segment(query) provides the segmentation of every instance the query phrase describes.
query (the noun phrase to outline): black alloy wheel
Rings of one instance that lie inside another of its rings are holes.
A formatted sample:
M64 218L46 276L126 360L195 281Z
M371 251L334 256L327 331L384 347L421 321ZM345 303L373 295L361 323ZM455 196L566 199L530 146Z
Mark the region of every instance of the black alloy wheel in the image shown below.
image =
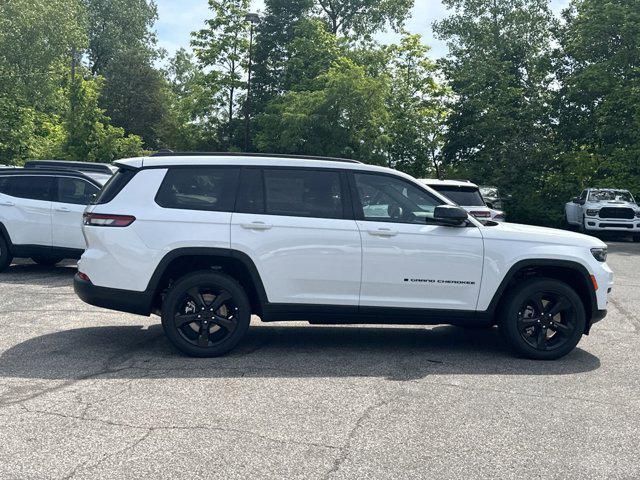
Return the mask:
M205 357L221 355L234 347L246 333L250 322L251 311L249 301L242 287L232 278L221 273L204 271L190 274L177 282L164 300L162 320L164 331L169 339L178 349L190 355Z
M500 329L510 345L519 355L534 359L556 359L565 355L575 348L585 330L586 318L583 302L576 292L567 284L558 280L546 278L534 278L524 281L506 294L506 300L500 313Z

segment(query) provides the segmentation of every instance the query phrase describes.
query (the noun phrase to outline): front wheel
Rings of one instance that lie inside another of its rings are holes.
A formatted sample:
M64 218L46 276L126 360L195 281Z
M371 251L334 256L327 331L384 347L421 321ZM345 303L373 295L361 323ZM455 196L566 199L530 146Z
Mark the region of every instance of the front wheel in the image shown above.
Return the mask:
M245 291L236 280L224 274L210 271L202 271L190 274L179 280L171 289L163 301L162 310L162 324L165 334L173 345L185 354L198 357L214 357L226 353L236 346L246 333L249 327L251 315L251 306Z
M575 348L585 330L586 318L584 307L580 298L574 290L564 283L553 279L536 278L525 281L510 293L510 298L501 313L500 328L506 339L515 352L521 356L532 359L549 360L561 358Z
M13 257L10 252L7 243L0 234L0 272L4 271L5 269L9 267L13 259Z
M640 235L633 235L633 242L640 243Z

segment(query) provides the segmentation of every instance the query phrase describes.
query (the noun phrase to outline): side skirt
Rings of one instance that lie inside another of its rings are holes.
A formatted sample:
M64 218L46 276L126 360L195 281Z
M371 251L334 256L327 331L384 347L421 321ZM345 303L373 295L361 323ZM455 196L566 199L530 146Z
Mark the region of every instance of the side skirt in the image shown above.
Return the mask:
M10 249L13 256L19 258L28 258L36 256L52 257L58 257L66 259L79 259L81 256L84 250L59 247L54 247L39 245L17 245L13 244Z

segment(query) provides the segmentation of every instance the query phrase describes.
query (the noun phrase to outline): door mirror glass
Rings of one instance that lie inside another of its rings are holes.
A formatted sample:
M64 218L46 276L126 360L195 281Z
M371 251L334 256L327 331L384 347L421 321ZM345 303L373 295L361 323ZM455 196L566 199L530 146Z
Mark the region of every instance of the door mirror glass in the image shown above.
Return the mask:
M447 226L461 226L468 218L468 214L466 210L461 207L450 205L441 205L434 208L434 220L439 224Z

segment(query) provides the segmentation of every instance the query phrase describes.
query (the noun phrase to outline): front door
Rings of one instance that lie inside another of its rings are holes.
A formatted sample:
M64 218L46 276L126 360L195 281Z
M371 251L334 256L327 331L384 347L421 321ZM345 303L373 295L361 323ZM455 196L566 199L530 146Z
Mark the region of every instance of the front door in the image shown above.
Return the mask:
M472 225L460 227L439 226L433 223L433 212L435 207L443 202L415 184L392 175L368 173L353 173L351 180L354 192L357 223L362 235L362 283L360 299L360 306L455 310L476 310L483 265L483 241L479 228Z

